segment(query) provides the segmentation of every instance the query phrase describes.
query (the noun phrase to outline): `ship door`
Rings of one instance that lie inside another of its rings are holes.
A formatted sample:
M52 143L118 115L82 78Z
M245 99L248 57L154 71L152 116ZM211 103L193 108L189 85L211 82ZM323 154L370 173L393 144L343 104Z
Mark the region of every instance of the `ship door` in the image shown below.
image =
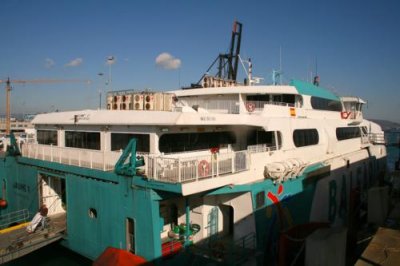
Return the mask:
M126 247L127 251L128 251L134 254L136 253L135 242L135 221L131 218L126 218L126 243L127 243Z
M211 241L215 240L218 236L218 224L219 208L217 207L213 207L210 211L208 215L208 227L207 225L208 232L208 236L210 241Z
M226 205L220 205L219 207L222 213L222 223L223 227L221 231L221 236L233 235L234 231L234 210L232 206Z
M65 213L66 200L65 187L65 179L55 176L44 174L39 174L39 202L40 206L44 204L48 207L48 216L53 215L61 213Z

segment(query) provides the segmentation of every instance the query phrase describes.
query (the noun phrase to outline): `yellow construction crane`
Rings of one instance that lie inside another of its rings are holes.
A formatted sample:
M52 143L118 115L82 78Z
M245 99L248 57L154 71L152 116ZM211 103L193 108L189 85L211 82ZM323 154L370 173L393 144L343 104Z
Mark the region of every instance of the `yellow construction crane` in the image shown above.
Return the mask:
M91 80L70 79L61 79L63 80L55 79L45 79L23 80L10 80L9 78L6 80L0 80L0 83L6 83L6 88L5 86L6 92L6 134L9 135L11 131L10 125L11 113L10 99L11 87L11 83L22 84L41 84L62 83L68 83L72 82L81 83L85 83L90 84Z

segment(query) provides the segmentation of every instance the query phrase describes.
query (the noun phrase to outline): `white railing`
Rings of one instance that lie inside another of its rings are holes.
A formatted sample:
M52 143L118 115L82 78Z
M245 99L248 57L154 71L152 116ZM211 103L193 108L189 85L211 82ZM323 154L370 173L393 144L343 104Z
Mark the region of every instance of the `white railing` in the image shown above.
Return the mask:
M240 152L235 152L220 154L217 153L208 155L186 158L171 158L159 156L155 157L149 156L147 168L147 177L151 179L172 183L179 183L202 180L201 179L217 177L227 174L231 174L243 171L248 170L250 162L249 157L249 152L245 151L238 151Z
M369 136L369 141L374 144L384 144L386 143L383 131L382 133L370 133Z
M115 165L122 153L121 151L116 152L114 151L104 152L96 150L82 149L77 148L61 147L51 145L33 144L23 144L22 147L22 155L29 158L44 160L54 162L82 167L107 171L113 170Z
M198 99L200 100L192 99L185 99L186 104L194 108L199 107L207 110L214 113L222 113L235 114L239 114L239 102L236 100L208 100Z
M251 151L243 151L211 154L199 156L194 156L178 157L178 154L174 154L174 158L167 156L153 155L138 153L136 154L143 156L145 161L145 166L141 167L143 175L150 179L173 183L179 183L200 180L206 178L217 177L222 175L244 171L249 169ZM29 158L37 159L88 168L97 169L105 171L112 171L121 155L123 151L113 152L114 151L104 152L95 150L61 147L49 145L35 144L24 144L22 150L22 155Z
M269 146L266 144L259 144L255 145L249 145L247 148L248 152L253 153L257 153L268 152L277 150L277 147L275 146Z
M246 109L248 109L250 105L254 106L254 111L263 111L265 105L284 106L289 107L294 107L295 105L290 103L273 101L245 101L244 103L246 107Z

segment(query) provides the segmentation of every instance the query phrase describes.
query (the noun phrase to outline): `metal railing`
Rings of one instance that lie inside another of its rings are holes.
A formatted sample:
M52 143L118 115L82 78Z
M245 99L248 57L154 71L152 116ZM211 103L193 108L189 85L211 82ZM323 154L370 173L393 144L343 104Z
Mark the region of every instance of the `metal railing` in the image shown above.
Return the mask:
M196 255L198 255L222 262L228 265L242 265L248 259L254 256L255 251L257 247L256 240L256 234L252 232L234 241L229 237L218 237L214 240L206 242L207 244L195 245L191 248L191 252L192 252Z
M239 114L239 102L236 100L226 99L228 100L211 100L213 101L198 99L185 99L185 101L187 105L192 107L193 108L202 108L207 110L211 112L218 113Z
M174 183L179 183L200 180L206 178L217 177L222 175L244 171L249 169L250 160L249 159L249 152L245 151L238 151L240 152L235 152L220 154L217 153L208 155L186 158L172 158L159 156L155 157L149 156L148 160L147 175L148 178L165 182Z
M22 155L29 158L38 159L70 165L100 170L107 171L113 170L116 163L121 155L121 151L112 151L106 152L95 150L84 149L65 147L60 147L51 145L35 144L24 144L22 147Z
M264 105L272 105L279 106L294 107L295 105L295 104L283 102L273 101L246 101L244 102L246 107L251 104L252 105L255 107L255 111L261 111L264 109Z
M379 133L369 133L369 141L374 144L384 144L386 143L385 139L384 134L383 132Z
M256 234L253 232L252 232L240 238L235 241L235 246L237 246L246 249L255 249L256 247Z
M270 146L266 144L259 144L255 145L249 145L247 148L247 150L251 153L257 153L268 152L277 150L277 147L275 146Z
M143 155L145 162L145 166L141 168L144 170L144 175L151 179L172 183L178 183L187 182L229 174L241 172L249 169L250 161L250 151L245 150L236 152L218 153L199 156L181 157L177 154L167 156L153 155L138 153L136 155ZM95 150L61 147L49 145L35 144L24 144L22 150L22 155L29 158L37 159L82 167L107 171L112 171L121 155L121 151L116 152L112 151L104 152Z
M24 210L20 210L13 212L8 213L0 216L0 229L2 229L14 224L23 222L27 222L29 217L29 211L26 209L22 209Z

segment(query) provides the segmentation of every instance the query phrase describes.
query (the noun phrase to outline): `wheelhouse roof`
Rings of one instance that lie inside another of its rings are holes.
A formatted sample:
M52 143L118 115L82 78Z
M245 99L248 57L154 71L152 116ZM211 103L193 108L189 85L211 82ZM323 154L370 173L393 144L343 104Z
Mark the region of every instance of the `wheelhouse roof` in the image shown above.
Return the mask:
M318 97L327 99L331 100L340 101L339 97L332 92L322 87L313 85L313 84L306 82L298 80L292 80L290 84L296 88L299 94L301 94Z

